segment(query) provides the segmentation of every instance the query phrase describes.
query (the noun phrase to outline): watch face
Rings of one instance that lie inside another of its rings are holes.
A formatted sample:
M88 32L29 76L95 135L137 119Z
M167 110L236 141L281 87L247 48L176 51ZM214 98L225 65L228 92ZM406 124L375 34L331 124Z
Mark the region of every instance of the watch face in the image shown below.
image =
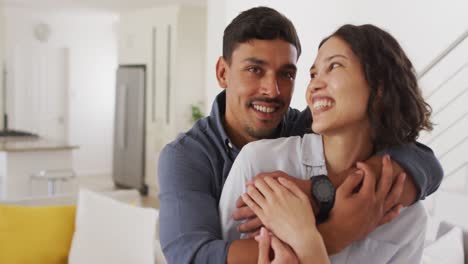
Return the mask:
M326 202L332 201L334 192L333 191L333 187L329 181L321 179L315 182L314 181L313 190L314 194L317 199L321 201Z

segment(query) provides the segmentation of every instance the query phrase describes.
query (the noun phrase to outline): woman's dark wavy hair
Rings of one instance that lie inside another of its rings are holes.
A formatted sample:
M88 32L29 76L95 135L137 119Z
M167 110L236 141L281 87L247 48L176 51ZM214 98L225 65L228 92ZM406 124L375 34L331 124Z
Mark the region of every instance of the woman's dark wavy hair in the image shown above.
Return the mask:
M370 87L370 95L368 103L368 114L372 128L375 151L392 146L415 142L421 130L432 130L432 124L430 120L432 109L425 101L417 82L415 71L412 64L395 38L385 31L373 25L368 24L357 26L348 24L343 26L320 43L319 48L331 37L337 37L346 42L354 53L359 58L366 79Z

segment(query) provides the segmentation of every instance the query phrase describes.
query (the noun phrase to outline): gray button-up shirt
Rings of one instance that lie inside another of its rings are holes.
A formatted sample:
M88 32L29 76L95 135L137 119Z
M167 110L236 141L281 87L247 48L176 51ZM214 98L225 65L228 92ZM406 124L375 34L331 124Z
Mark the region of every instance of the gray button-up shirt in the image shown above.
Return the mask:
M223 122L225 110L225 91L217 96L209 116L200 120L188 131L180 135L163 149L160 156L158 172L160 191L160 240L166 258L169 263L226 263L230 242L222 240L222 236L218 208L221 193L225 180L240 149L232 145L223 126ZM412 176L419 190L419 198L423 198L437 189L441 181L443 174L442 169L431 149L421 144L411 144L393 148L386 151ZM307 109L301 112L290 108L275 132L275 137L303 135L309 130L312 120L310 111Z

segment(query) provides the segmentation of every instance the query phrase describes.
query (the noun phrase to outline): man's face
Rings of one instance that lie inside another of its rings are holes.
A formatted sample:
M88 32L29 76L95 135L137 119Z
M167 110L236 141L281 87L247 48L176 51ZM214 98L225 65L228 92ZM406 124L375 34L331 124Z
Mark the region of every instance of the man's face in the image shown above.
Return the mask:
M283 40L262 40L254 39L240 45L233 51L230 64L221 57L217 65L217 75L220 86L226 89L226 104L225 125L231 137L237 137L237 142L240 146L254 140L271 137L289 106L294 87L296 72L297 50L293 45Z

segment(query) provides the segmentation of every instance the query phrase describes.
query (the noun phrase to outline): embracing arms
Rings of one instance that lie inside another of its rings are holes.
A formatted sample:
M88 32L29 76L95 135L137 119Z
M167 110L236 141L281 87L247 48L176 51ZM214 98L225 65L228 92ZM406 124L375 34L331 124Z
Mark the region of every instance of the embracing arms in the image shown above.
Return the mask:
M443 172L439 163L435 157L431 149L421 144L417 143L389 149L383 152L392 155L393 172L390 179L396 183L389 191L386 201L378 201L367 199L363 199L355 201L351 205L355 207L354 213L363 208L374 208L367 214L375 216L370 218L365 215L360 219L356 216L360 214L353 214L354 224L350 224L344 225L340 223L344 221L344 219L329 218L334 221L328 221L318 227L323 236L329 254L337 253L354 241L362 238L372 231L380 224L384 224L397 216L402 205L407 206L433 192L437 189L442 179ZM259 218L254 218L238 226L241 232L254 234L262 224ZM382 164L382 157L375 156L365 163L368 165L359 165L365 167L376 175L378 181ZM239 209L234 213L234 217L239 220L256 215L247 207L242 207L240 202ZM309 180L301 180L290 177L306 194L309 194L311 186ZM340 186L346 176L351 175L358 170L356 167L345 172L341 176L333 177L336 179L335 186ZM275 177L282 176L289 176L279 173L272 173L262 175ZM407 175L405 181L405 176L401 172L403 167ZM341 234L337 236L337 231L345 228ZM380 219L374 219L380 215Z

